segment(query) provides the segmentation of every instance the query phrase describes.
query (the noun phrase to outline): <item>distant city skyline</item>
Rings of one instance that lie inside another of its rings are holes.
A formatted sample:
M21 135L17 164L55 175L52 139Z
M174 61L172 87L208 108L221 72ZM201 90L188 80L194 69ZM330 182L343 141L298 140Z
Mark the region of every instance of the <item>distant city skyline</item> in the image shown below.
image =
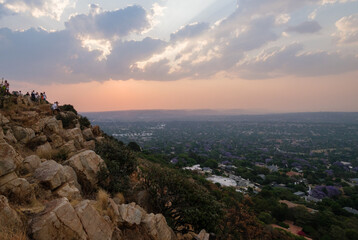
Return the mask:
M251 111L276 112L358 111L358 0L352 0L190 0L150 0L124 1L104 0L99 3L86 0L71 1L67 0L0 0L0 76L10 80L10 90L46 92L51 102L57 100L62 104L72 104L81 112L100 111L157 109L241 109Z

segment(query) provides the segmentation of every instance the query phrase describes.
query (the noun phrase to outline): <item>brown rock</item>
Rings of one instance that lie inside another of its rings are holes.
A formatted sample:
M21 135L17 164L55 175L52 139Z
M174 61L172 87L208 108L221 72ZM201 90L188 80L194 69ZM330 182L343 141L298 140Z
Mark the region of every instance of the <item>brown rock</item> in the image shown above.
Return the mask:
M71 166L75 171L77 175L78 179L82 186L96 186L97 182L98 182L97 175L97 174L100 170L101 166L105 166L105 164L102 158L93 151L89 150L87 150L73 156L67 161L65 163Z
M35 137L35 131L30 128L25 128L18 126L13 126L12 129L14 135L17 140L18 141L24 144L28 143L31 139Z
M166 221L163 215L162 214L158 214L154 215L153 213L146 215L142 222L144 226L153 239L158 240L172 240L177 239L172 229L168 226Z
M76 188L80 190L81 192L81 186L78 182L78 181L76 173L72 167L68 166L64 165L66 166L63 166L63 167L65 174L66 178L66 182L72 182Z
M210 236L209 232L208 234L203 228L203 231L202 229L198 235L198 238L201 240L209 240Z
M49 118L45 124L45 126L44 131L46 135L50 135L54 133L59 134L62 132L63 128L62 121L60 120L58 120L54 117L50 118Z
M0 143L0 176L7 174L15 170L16 169L16 165L21 164L23 160L22 158L15 150L12 146L6 143Z
M119 206L119 222L126 226L131 226L135 224L138 225L141 223L143 217L145 216L146 212L137 206L136 205L135 203L131 203L129 204L123 204Z
M63 134L64 139L67 141L73 140L78 142L81 143L85 140L84 139L81 131L79 128L72 128L74 129L69 129L64 131Z
M40 156L51 156L52 152L52 148L49 142L46 142L46 143L42 145L37 147L36 150L36 154Z
M53 148L57 148L61 146L62 144L63 146L63 141L62 137L57 134L53 134L49 136L50 141L51 141L50 143Z
M82 143L83 148L90 150L95 150L95 141L93 140L89 140L91 141L86 141Z
M0 229L0 234L2 230L3 231L9 230L13 232L20 232L22 227L23 227L23 224L20 218L14 209L12 209L8 203L8 199L4 196L0 194L0 224L1 228Z
M13 143L17 143L17 140L14 135L12 130L11 129L7 129L6 132L5 136L3 137L5 138L7 142Z
M77 148L75 146L74 140L72 140L65 143L65 144L60 147L60 149L66 152L70 155L72 153L76 152L77 150Z
M0 113L0 126L4 125L8 123L9 123L9 121L5 116Z
M46 187L52 190L60 186L64 183L65 183L67 179L66 176L65 171L62 165L57 163L53 160L49 160L40 164L40 166L35 170L34 175L35 178Z
M84 137L86 141L93 140L96 138L94 136L91 128L86 128L88 129L84 129L82 132L83 136Z
M27 173L30 173L34 171L38 168L41 163L41 159L36 155L33 155L26 157L24 160L22 169Z
M18 178L17 174L13 171L13 172L7 174L0 177L0 187L17 178Z
M111 226L98 212L95 208L91 205L89 200L84 200L77 205L75 206L75 210L82 223L85 230L88 236L89 240L111 240L112 236L113 230Z
M87 235L83 228L81 222L76 213L74 209L66 198L61 198L52 201L47 204L45 211L38 215L32 220L31 227L32 235L34 240L57 240L80 239L87 240Z
M13 201L21 203L24 202L31 202L34 198L34 191L33 187L29 184L27 180L22 178L17 178L8 182L2 186L0 188L0 193L7 196L7 197Z
M65 197L70 200L78 200L82 199L82 197L79 189L75 186L73 182L69 182L71 183L66 183L64 184L60 187L53 193L59 197Z

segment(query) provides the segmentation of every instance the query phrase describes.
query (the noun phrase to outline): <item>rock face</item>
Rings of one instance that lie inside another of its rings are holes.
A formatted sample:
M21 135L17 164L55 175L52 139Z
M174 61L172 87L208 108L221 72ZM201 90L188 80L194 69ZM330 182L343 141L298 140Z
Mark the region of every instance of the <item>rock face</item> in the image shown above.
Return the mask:
M67 161L66 160L66 164L70 165L75 171L77 175L78 179L82 186L83 187L87 186L91 186L95 187L98 181L97 176L97 174L100 170L101 166L105 166L105 164L102 158L95 153L95 152L91 150L87 150L87 151L82 152L73 156Z
M82 223L85 230L90 240L111 240L112 236L113 230L111 226L98 212L90 203L90 200L85 200L76 205L75 210Z
M84 129L82 132L83 136L84 137L86 141L92 140L96 139L95 138L91 129L92 128L86 128L88 129Z
M25 128L18 126L14 126L12 129L14 135L17 140L18 141L25 144L29 142L31 139L35 137L35 133L33 129L29 128Z
M8 229L13 231L20 230L23 225L23 224L20 218L16 212L16 211L11 208L8 203L8 199L4 196L0 194L0 222L1 230L4 230Z
M16 178L6 183L6 184L0 187L0 193L6 195L11 200L15 202L21 203L24 202L29 202L33 200L34 196L34 192L33 188L26 179L22 178Z
M21 159L16 152L13 147L6 143L0 143L0 177L13 171L16 169L16 165L15 162L18 157L19 162Z
M24 159L23 166L22 168L24 172L29 173L33 172L38 168L41 163L41 159L36 155L30 155Z
M44 131L46 135L49 135L53 133L60 134L63 129L62 121L58 120L54 117L51 118L46 120L45 124Z
M32 238L35 240L57 240L80 239L87 240L87 235L82 226L81 222L74 209L66 198L61 198L52 201L48 203L46 208L44 212L40 214L33 219L31 224Z
M123 204L119 206L119 221L123 224L129 226L131 226L135 224L138 225L141 223L142 219L143 216L144 218L145 213L146 212L134 203L129 203L131 204Z
M40 164L39 168L36 169L34 173L34 177L41 183L46 187L52 190L60 186L67 181L66 175L63 166L59 164L53 160L49 160Z
M73 182L69 183L66 183L64 184L55 191L55 195L56 195L59 197L65 197L70 200L78 200L82 199L80 191L73 183Z
M152 212L151 214L147 214L143 220L143 224L146 229L151 237L154 239L159 240L172 240L176 239L176 237L172 229L168 226L166 221L163 215L162 214L158 214L154 215Z

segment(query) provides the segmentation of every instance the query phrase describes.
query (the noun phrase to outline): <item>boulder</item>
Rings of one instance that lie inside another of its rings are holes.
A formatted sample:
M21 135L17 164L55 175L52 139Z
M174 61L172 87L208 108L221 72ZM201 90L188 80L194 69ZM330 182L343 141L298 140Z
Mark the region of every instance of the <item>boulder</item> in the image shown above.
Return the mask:
M40 135L38 136L37 136L30 140L27 144L28 147L33 150L38 146L45 144L47 141L47 137L44 135Z
M22 163L23 159L15 150L12 146L6 143L0 143L0 176L7 174L15 170L18 164L19 165Z
M85 230L88 236L88 240L111 240L112 236L113 230L111 226L98 212L90 203L90 200L84 200L77 205L75 206L75 210L82 223Z
M46 144L41 145L36 148L36 154L40 156L51 156L52 152L52 148L49 142L44 143Z
M63 167L65 174L66 178L66 182L72 182L76 188L80 190L81 192L81 186L78 182L78 181L76 173L72 167L68 166L64 165L66 166L63 166Z
M73 153L77 151L77 149L75 145L74 140L72 140L65 143L65 144L60 147L60 150L67 152L68 154Z
M210 236L209 232L208 234L203 228L198 235L197 237L201 240L209 240Z
M0 113L0 126L4 125L8 123L9 123L9 121L5 116Z
M64 142L63 141L62 137L57 134L53 134L49 136L49 141L51 141L50 143L53 148L58 148L63 145Z
M17 175L13 170L13 172L6 174L2 176L0 176L0 187L1 187L11 181L19 177Z
M177 239L172 229L168 226L164 216L162 214L158 214L154 215L153 213L146 215L142 222L145 228L148 232L151 237L156 240L172 240Z
M60 120L58 120L54 117L47 119L46 123L45 121L45 126L44 131L46 135L50 135L54 133L59 134L62 132L63 128L62 121Z
M77 175L78 179L82 186L82 187L87 186L96 186L97 182L98 182L97 175L100 170L101 166L105 166L104 160L92 150L87 150L73 156L68 160L64 163L72 167L75 171Z
M17 140L14 135L12 130L10 128L5 131L7 133L4 135L4 139L5 138L7 142L13 143L17 143Z
M90 150L95 150L95 141L93 140L89 140L91 141L86 141L82 143L83 148Z
M32 129L37 133L39 133L43 131L46 125L46 123L53 117L47 117L45 118L40 118L36 123L31 126Z
M39 166L41 163L41 159L36 155L32 155L25 158L23 163L22 170L27 173L31 173L35 171Z
M129 203L131 204L125 204L119 205L119 222L126 226L131 226L135 224L138 225L141 223L142 219L146 214L146 212L134 203Z
M42 184L47 188L52 190L60 186L67 181L67 180L64 168L61 164L59 164L53 160L49 160L40 164L40 166L36 169L34 173L34 177Z
M31 202L34 198L34 190L33 188L26 179L22 178L16 178L6 183L6 184L0 187L0 193L7 196L10 199L15 202L21 203L26 202Z
M23 224L20 218L15 210L11 208L9 204L8 205L8 200L5 196L1 195L0 196L0 225L1 227L0 232L6 230L4 231L9 230L13 232L19 232L22 230Z
M76 213L74 209L69 202L67 198L59 198L61 199L56 199L48 203L45 210L41 213L34 217L30 225L33 240L65 240L72 239L85 240L88 238L86 233L83 228L82 224Z
M53 193L59 197L65 197L70 200L78 200L82 199L82 197L79 189L75 186L73 182L69 182L71 183L66 183L64 184L60 187Z
M31 139L35 137L35 133L33 129L29 128L25 128L18 126L13 126L12 129L14 135L17 140L18 141L24 144L27 144Z
M87 128L86 130L85 128L82 132L83 136L84 137L86 141L92 140L96 139L95 138L91 128Z

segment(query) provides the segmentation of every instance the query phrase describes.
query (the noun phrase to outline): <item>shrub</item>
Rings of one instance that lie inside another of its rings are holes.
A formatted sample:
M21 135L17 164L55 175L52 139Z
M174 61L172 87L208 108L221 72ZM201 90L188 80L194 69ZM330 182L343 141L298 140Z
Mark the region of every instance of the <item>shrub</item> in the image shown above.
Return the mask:
M99 209L103 211L107 209L108 205L109 195L105 190L101 189L99 189L98 193L97 191L97 196L96 198Z
M140 152L141 151L141 147L135 142L129 142L131 143L127 143L129 144L127 145L129 149L133 150L131 151Z
M77 116L77 112L72 105L68 104L66 104L61 106L58 108L62 111L70 111L76 114Z
M76 116L71 114L58 114L56 117L57 120L61 120L63 125L63 128L68 129L66 128L70 128L74 126L73 122L76 118Z
M79 119L80 126L82 130L85 128L87 128L91 126L91 124L87 117L82 117L82 115Z
M133 173L137 166L136 160L132 152L120 142L113 138L106 137L106 139L100 142L97 142L96 145L95 152L103 158L107 166L107 168L102 167L98 174L99 184L102 188L112 193L121 192L125 192L129 187L129 176Z

